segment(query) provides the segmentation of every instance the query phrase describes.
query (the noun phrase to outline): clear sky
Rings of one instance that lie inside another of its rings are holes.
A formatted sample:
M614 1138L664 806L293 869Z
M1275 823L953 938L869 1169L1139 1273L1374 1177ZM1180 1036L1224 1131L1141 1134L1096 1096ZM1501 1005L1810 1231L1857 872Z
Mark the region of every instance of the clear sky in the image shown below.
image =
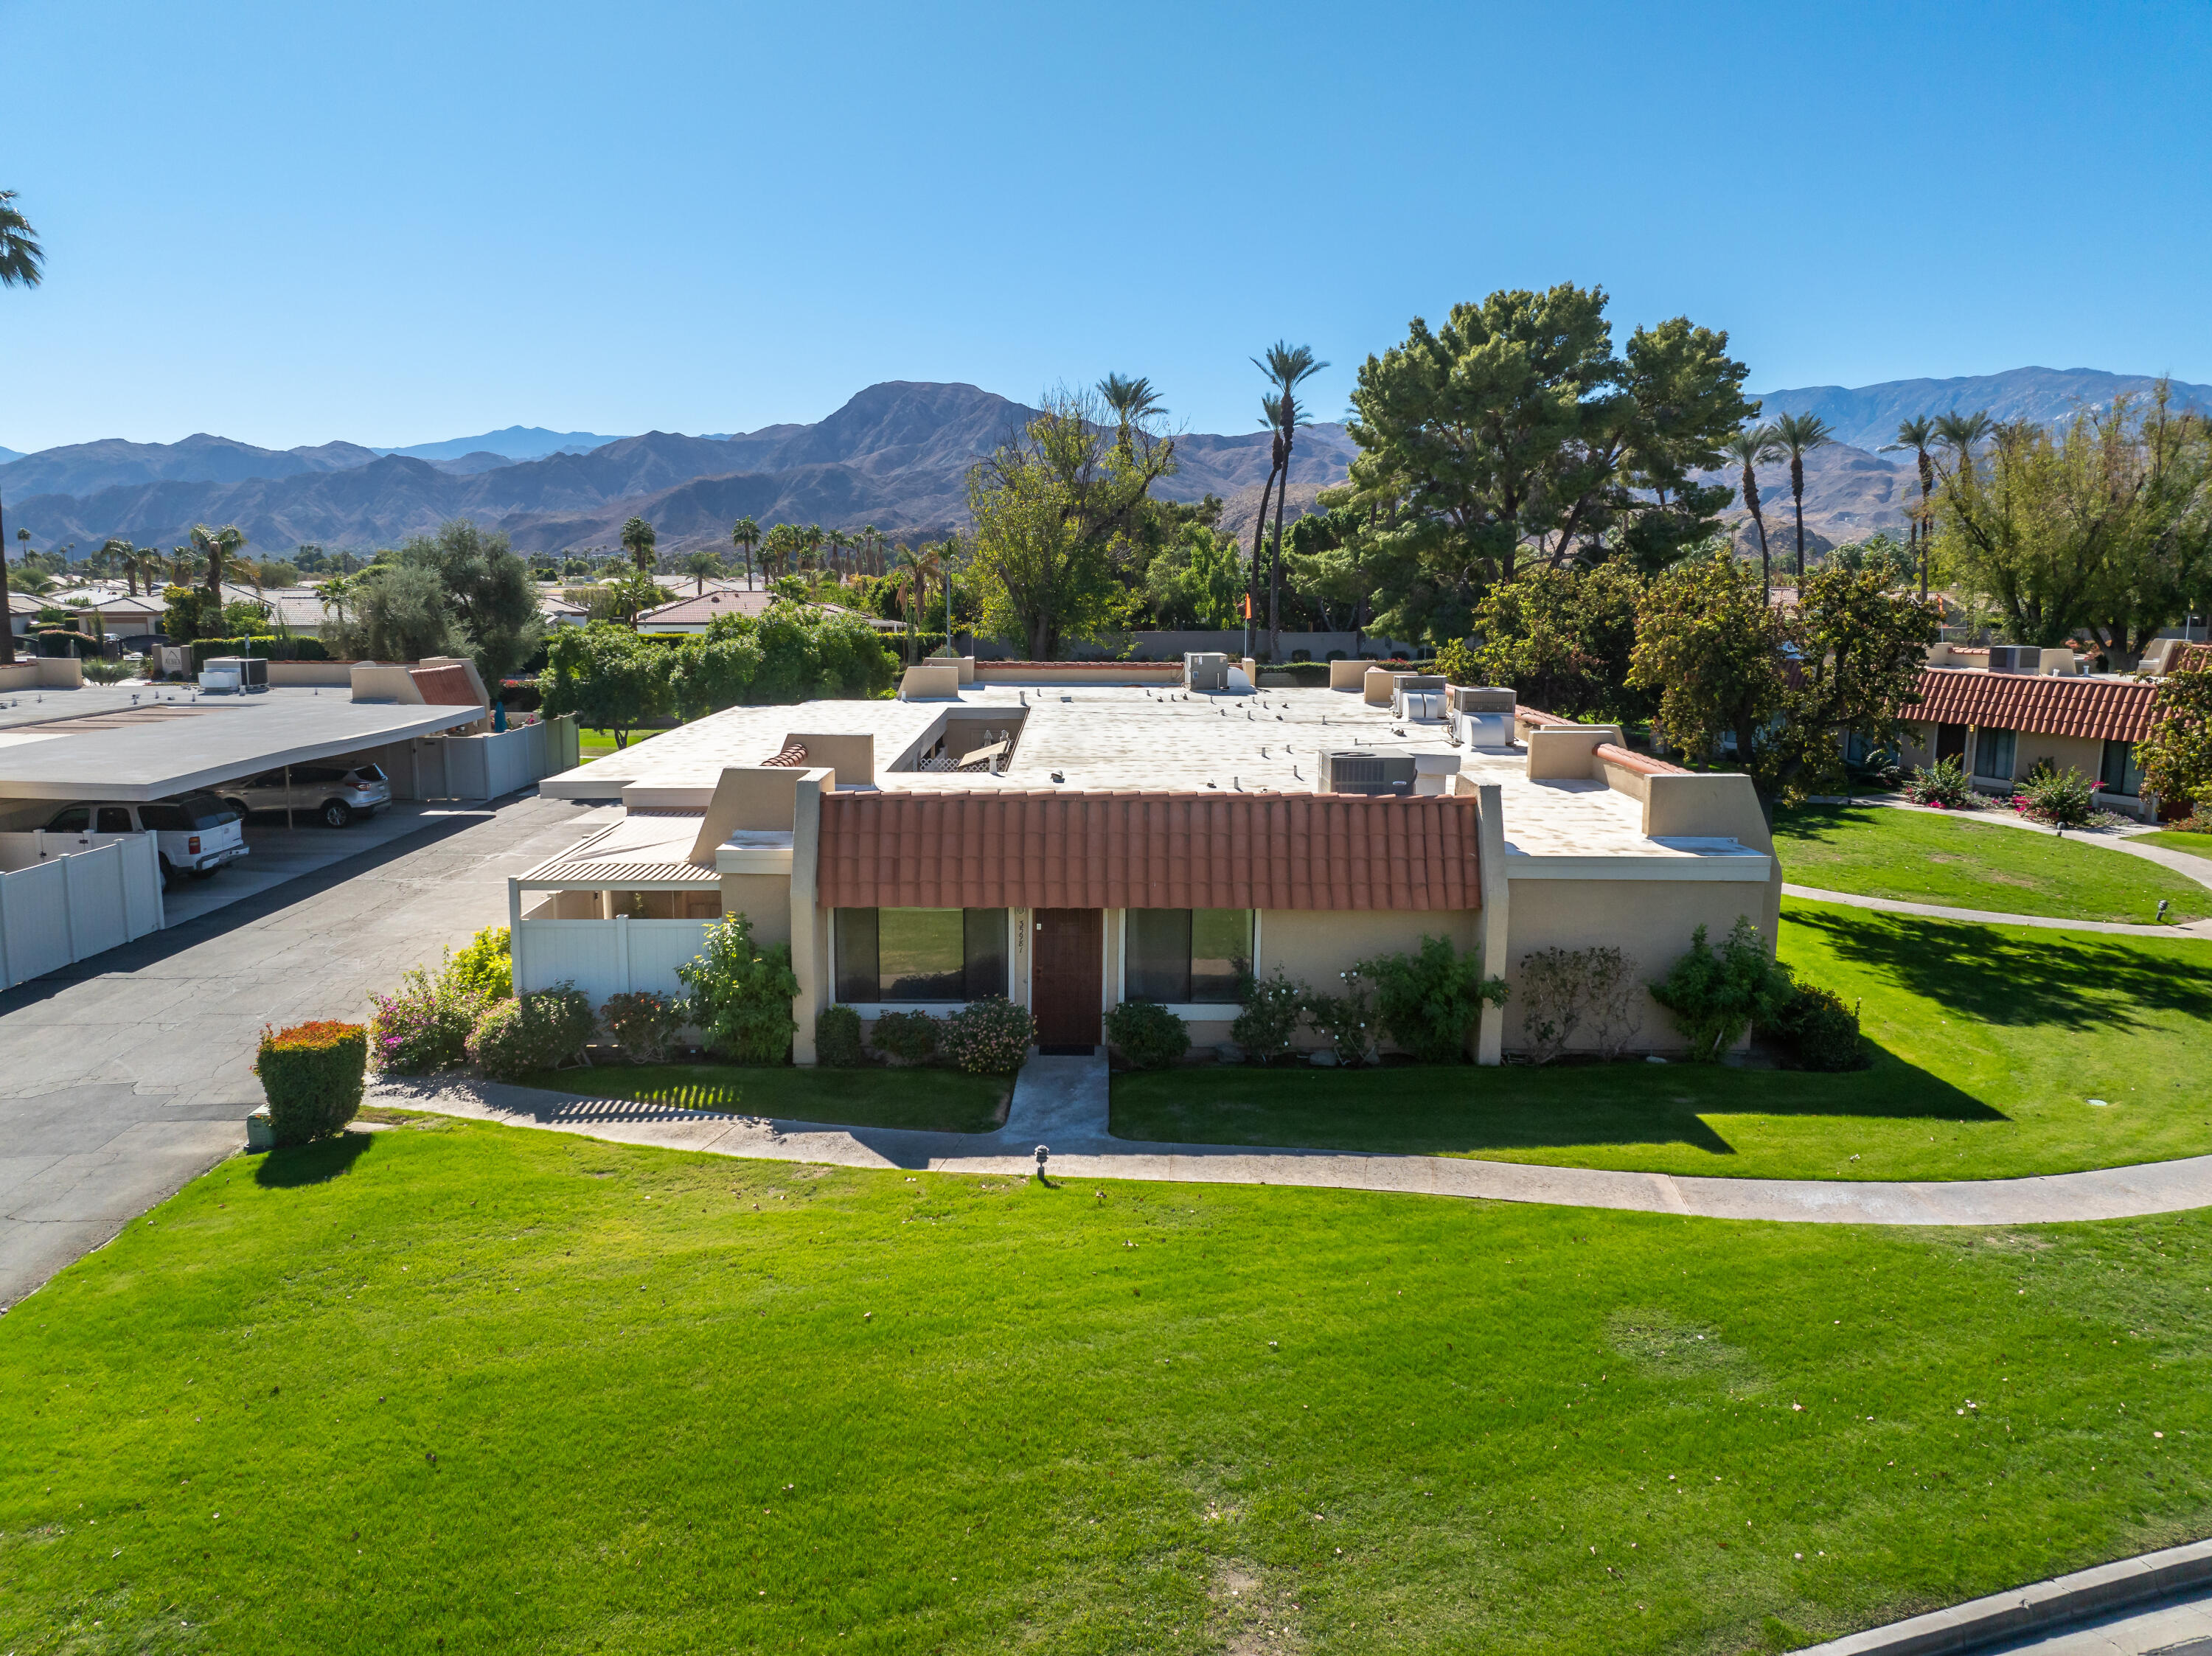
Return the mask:
M684 3L0 0L0 169L48 248L42 288L0 291L0 443L23 450L112 435L162 441L204 429L276 447L337 439L392 446L519 423L602 432L733 430L820 417L876 379L964 379L1017 397L1112 370L1151 375L1191 429L1249 429L1261 384L1247 357L1282 336L1335 364L1316 385L1316 413L1339 414L1358 361L1462 299L1569 279L1608 289L1618 330L1678 313L1728 330L1756 388L2078 365L2211 381L2212 5L2157 3L1759 4L1124 3Z

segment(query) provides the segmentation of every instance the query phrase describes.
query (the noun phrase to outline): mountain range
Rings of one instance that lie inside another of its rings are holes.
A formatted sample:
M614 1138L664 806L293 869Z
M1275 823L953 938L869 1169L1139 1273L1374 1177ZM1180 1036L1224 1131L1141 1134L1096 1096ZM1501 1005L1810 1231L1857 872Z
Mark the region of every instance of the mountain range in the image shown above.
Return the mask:
M726 547L732 520L811 522L851 531L871 524L901 540L936 537L966 524L965 475L973 463L1017 432L1035 409L970 385L895 381L869 386L823 421L696 436L657 431L623 438L522 426L389 451L341 441L273 451L202 433L170 445L109 440L52 449L0 463L9 527L28 527L33 547L96 547L111 536L158 546L184 544L194 523L238 524L257 550L273 556L301 543L358 549L388 545L459 516L503 531L526 552L611 547L633 514L655 525L664 550ZM1805 516L1808 550L1887 531L1901 534L1916 481L1906 456L1875 452L1909 416L1980 408L1999 419L2060 420L2154 385L2148 376L2029 367L1970 379L1900 380L1857 388L1813 387L1762 393L1762 417L1808 411L1828 420L1838 440L1808 457ZM1248 538L1270 461L1267 433L1183 434L1177 440L1181 469L1162 491L1176 500L1224 497L1223 527ZM1303 429L1292 458L1290 509L1307 509L1317 489L1341 480L1355 449L1340 424ZM1759 473L1771 543L1795 554L1795 527L1784 466ZM2212 409L2212 386L2174 383L2176 402ZM1728 513L1744 550L1756 552L1755 530L1740 504Z
M428 458L337 443L276 452L202 434L168 446L110 440L46 451L0 466L10 523L30 528L33 547L96 546L111 536L152 545L182 544L194 523L237 523L252 546L273 555L299 544L358 548L387 545L459 516L503 531L526 552L612 546L632 514L653 523L665 551L727 545L730 522L739 516L855 530L870 523L899 538L937 537L966 523L965 476L975 461L1017 433L1036 410L969 385L888 381L866 389L823 421L714 437L653 432L517 462L474 445L536 431L524 428L419 446L455 452ZM1177 440L1181 469L1164 491L1177 500L1257 492L1269 469L1269 435L1259 431L1234 436L1187 433ZM1291 469L1296 498L1342 476L1352 448L1340 425L1302 432Z

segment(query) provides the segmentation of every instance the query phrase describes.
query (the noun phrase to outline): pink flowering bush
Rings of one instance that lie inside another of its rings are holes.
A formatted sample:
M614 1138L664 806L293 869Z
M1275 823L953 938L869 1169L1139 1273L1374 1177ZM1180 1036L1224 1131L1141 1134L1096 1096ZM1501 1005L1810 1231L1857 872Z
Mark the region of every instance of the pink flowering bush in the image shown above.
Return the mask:
M1028 1009L1014 1005L1002 997L992 996L971 1002L948 1015L944 1021L941 1046L946 1057L959 1069L974 1074L1010 1074L1021 1067L1035 1039L1035 1023Z
M370 995L374 1011L368 1025L368 1055L371 1066L379 1074L424 1075L458 1066L465 1061L467 1040L485 1001L479 992L453 980L450 973L434 978L420 966L404 973L400 986L394 993Z
M2047 766L2038 767L2011 800L2015 811L2036 822L2059 828L2078 828L2089 825L2097 810L2096 793L2104 785L2089 783L2080 772L2070 769L2061 772Z
M1962 762L1955 755L1939 759L1932 767L1917 768L1904 783L1902 791L1909 802L1938 809L1976 809L1980 803L1966 774Z

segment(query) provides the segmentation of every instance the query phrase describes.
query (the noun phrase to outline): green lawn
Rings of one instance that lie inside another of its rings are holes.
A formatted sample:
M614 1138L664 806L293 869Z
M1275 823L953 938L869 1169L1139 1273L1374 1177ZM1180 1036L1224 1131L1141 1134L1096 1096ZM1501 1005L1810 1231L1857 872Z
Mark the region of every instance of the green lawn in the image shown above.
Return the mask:
M1977 822L1971 814L1941 815L1879 807L1814 807L1778 814L1774 827L1777 850L1790 883L1831 890L1952 907L2087 920L2153 923L2160 898L2170 901L2169 919L2179 921L2212 916L2212 889L2164 867L2091 840L2030 834L2000 824Z
M1466 1155L1498 1160L1723 1175L1881 1179L2009 1177L2212 1153L2212 943L1955 924L1788 900L1778 952L1802 976L1856 1003L1877 1057L1871 1070L1836 1075L1634 1062L1606 1067L1393 1068L1360 1071L1204 1068L1115 1077L1112 1129L1121 1137Z
M2133 843L2153 845L2212 859L2212 834L2184 833L2169 830L2154 830L2148 833L2130 837Z
M583 754L593 757L602 756L617 750L618 746L614 731L592 728L580 728L579 733L580 749ZM628 731L628 746L635 746L659 732L648 730Z
M1723 1653L1775 1649L2207 1532L2212 1473L2212 1214L2010 1233L1768 1226L1328 1191L1026 1180L808 1168L659 1152L486 1124L434 1120L219 1167L0 1319L0 1650L33 1653L835 1651Z
M558 1091L780 1119L855 1126L978 1133L998 1127L1012 1089L1011 1077L974 1076L944 1068L808 1069L668 1064L537 1072L524 1083Z

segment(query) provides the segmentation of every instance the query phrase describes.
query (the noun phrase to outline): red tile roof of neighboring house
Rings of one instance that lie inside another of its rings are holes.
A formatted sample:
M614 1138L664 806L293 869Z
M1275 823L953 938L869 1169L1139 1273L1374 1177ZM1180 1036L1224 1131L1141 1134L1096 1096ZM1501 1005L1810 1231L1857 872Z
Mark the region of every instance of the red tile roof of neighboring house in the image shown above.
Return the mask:
M1900 710L1903 717L1914 723L1957 724L2038 734L2136 741L2148 736L2152 725L2155 692L2154 685L2106 679L1990 672L1971 670L1927 668L1919 676L1920 702Z
M1562 728L1573 726L1577 721L1516 703L1515 716L1519 722L1534 728Z
M1382 798L1338 795L1036 792L952 794L836 792L822 797L819 900L825 907L1201 907L1349 911L1446 911L1479 908L1476 801L1470 796Z
M1641 775L1685 775L1692 773L1684 767L1610 743L1601 743L1593 749L1596 757Z

